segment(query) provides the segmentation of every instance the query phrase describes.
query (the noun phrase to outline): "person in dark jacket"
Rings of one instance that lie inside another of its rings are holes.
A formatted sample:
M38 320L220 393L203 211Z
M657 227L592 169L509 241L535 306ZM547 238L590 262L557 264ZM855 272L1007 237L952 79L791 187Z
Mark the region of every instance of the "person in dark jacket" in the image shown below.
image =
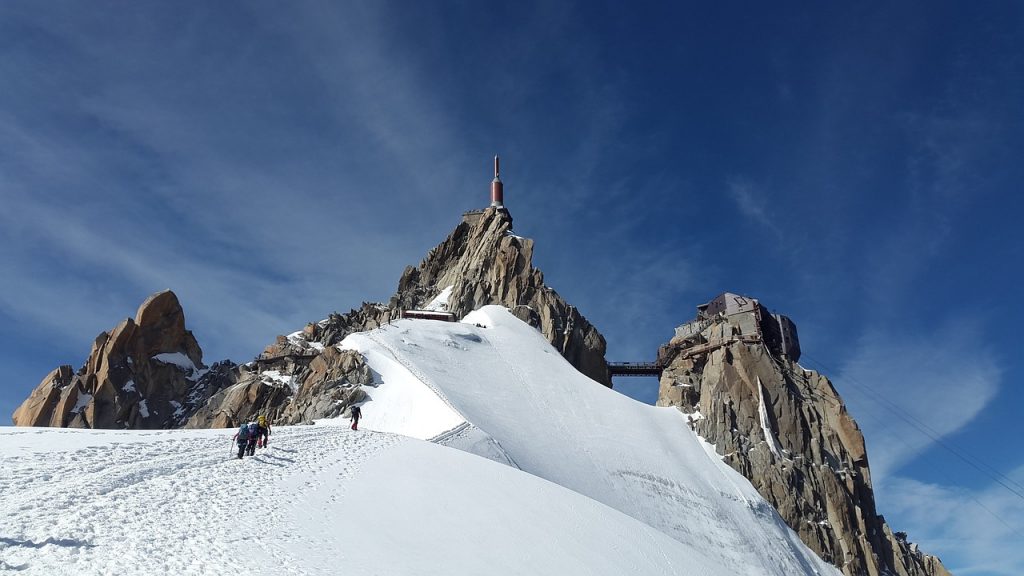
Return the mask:
M249 456L254 456L258 440L260 436L259 425L257 422L253 421L248 423L248 437L247 452Z
M351 429L354 430L358 430L358 423L361 416L361 408L357 405L353 405L350 410L350 417L352 422Z
M243 422L233 438L237 442L238 450L237 458L242 459L246 451L249 440L249 429L248 424Z

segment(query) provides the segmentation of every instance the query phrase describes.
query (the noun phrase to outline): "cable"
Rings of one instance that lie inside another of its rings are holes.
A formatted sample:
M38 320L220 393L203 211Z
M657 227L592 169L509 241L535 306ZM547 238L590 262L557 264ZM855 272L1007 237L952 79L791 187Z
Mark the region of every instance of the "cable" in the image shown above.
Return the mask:
M888 420L880 416L870 413L864 415L870 420L876 423L883 431L891 432L890 437L913 452L914 447L905 439L903 435L895 433L895 431L890 425ZM983 510L1003 525L1007 527L1010 531L1018 536L1024 537L1022 533L999 515L971 494L967 494L967 498L976 504ZM937 468L925 460L924 464L929 471L945 480L951 485L955 483L945 470ZM875 400L862 390L853 388L854 391L870 399ZM807 359L824 368L824 366L817 362L812 358Z
M984 462L962 451L944 440L937 431L880 394L868 385L862 383L851 377L844 377L844 380L854 384L855 388L862 388L859 392L869 399L877 403L945 449L949 452L994 481L1017 497L1024 501L1024 487ZM839 373L832 370L823 363L804 353L803 357L818 365L826 372ZM1016 487L1011 487L1008 482Z

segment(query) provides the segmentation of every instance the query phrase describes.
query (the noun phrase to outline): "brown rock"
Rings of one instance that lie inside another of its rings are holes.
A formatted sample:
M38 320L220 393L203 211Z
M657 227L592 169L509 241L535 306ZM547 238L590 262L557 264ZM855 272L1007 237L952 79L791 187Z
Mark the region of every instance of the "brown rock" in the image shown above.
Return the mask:
M427 305L445 289L452 286L445 309L461 317L478 308L490 304L502 305L536 321L541 332L562 355L580 371L600 383L611 386L605 358L606 343L602 335L572 306L567 303L552 289L544 284L543 273L532 266L533 240L512 235L512 219L506 210L492 207L460 224L443 243L432 249L417 268L408 267L399 282L398 291L389 302L392 309L416 309Z
M12 415L15 426L46 426L50 424L59 401L62 389L70 385L73 374L71 365L63 365L49 373Z
M277 423L282 409L292 393L288 387L268 383L261 380L257 374L243 374L239 382L217 392L200 408L192 415L184 426L186 428L228 428L237 426L241 423L254 420L260 415L265 415L273 423Z
M85 394L82 388L80 379L64 387L61 392L61 396L49 425L55 427L71 427L67 418L72 418L80 413L79 401Z
M744 475L811 549L849 575L941 576L948 574L939 560L897 541L884 520L876 511L864 438L829 380L804 368L780 352L799 354L799 344L795 340L795 326L790 321L770 320L757 306L748 308L750 317L722 314L706 315L700 307L697 319L677 329L677 336L659 350L659 362L665 367L661 377L658 404L702 415L693 421L693 428L717 449L727 463ZM789 331L793 341L787 341L776 331L760 329L768 321Z
M62 367L46 378L13 416L16 425L46 425L68 427L155 429L179 426L216 391L234 381L227 370L219 370L208 375L202 362L202 352L191 332L185 329L184 314L176 296L169 290L152 295L140 307L134 319L125 319L111 331L99 334L93 343L89 357L77 375L71 376L70 367Z
M150 296L141 306L136 315L135 323L138 327L138 345L140 349L136 351L139 356L149 357L170 351L182 352L197 366L202 365L202 353L192 333L185 329L184 312L175 294L168 290Z
M366 398L362 386L374 384L373 374L357 352L329 347L313 358L302 355L288 357L274 356L274 362L259 362L242 369L238 383L215 395L189 419L186 428L230 427L264 414L275 424L309 423L316 419L337 417L346 411L350 405Z
M373 385L373 375L360 354L350 350L339 350L333 347L329 347L309 363L308 369L303 372L300 378L301 383L293 400L284 412L282 422L287 423L309 422L319 418L331 418L341 415L351 404L361 401L365 396L362 385Z

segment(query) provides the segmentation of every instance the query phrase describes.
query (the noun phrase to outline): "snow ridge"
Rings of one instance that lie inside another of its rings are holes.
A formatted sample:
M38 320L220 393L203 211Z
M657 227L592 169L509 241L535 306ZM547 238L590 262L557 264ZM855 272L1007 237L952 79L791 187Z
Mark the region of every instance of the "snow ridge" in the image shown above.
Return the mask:
M388 412L388 403L376 395L391 386L393 377L380 368L380 358L385 357L404 366L403 375L436 394L452 410L495 442L518 468L565 487L637 519L688 547L719 550L715 562L734 574L771 574L836 573L806 548L748 482L707 449L685 423L685 416L675 409L646 406L598 385L575 371L541 336L502 307L488 306L468 315L461 324L421 320L402 320L387 328L349 336L342 345L362 350L371 368L383 374L383 383L369 393L371 399L364 409L366 428L389 430L386 423L375 420L375 414ZM457 447L476 453L488 444L468 443Z

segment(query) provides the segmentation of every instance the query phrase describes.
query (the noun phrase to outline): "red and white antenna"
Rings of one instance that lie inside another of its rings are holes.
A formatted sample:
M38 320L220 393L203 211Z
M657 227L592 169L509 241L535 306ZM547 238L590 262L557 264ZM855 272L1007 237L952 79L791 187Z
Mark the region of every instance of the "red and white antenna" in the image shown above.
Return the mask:
M494 161L494 177L491 188L491 206L494 207L503 208L503 185L500 179L500 162L499 157L495 154Z

